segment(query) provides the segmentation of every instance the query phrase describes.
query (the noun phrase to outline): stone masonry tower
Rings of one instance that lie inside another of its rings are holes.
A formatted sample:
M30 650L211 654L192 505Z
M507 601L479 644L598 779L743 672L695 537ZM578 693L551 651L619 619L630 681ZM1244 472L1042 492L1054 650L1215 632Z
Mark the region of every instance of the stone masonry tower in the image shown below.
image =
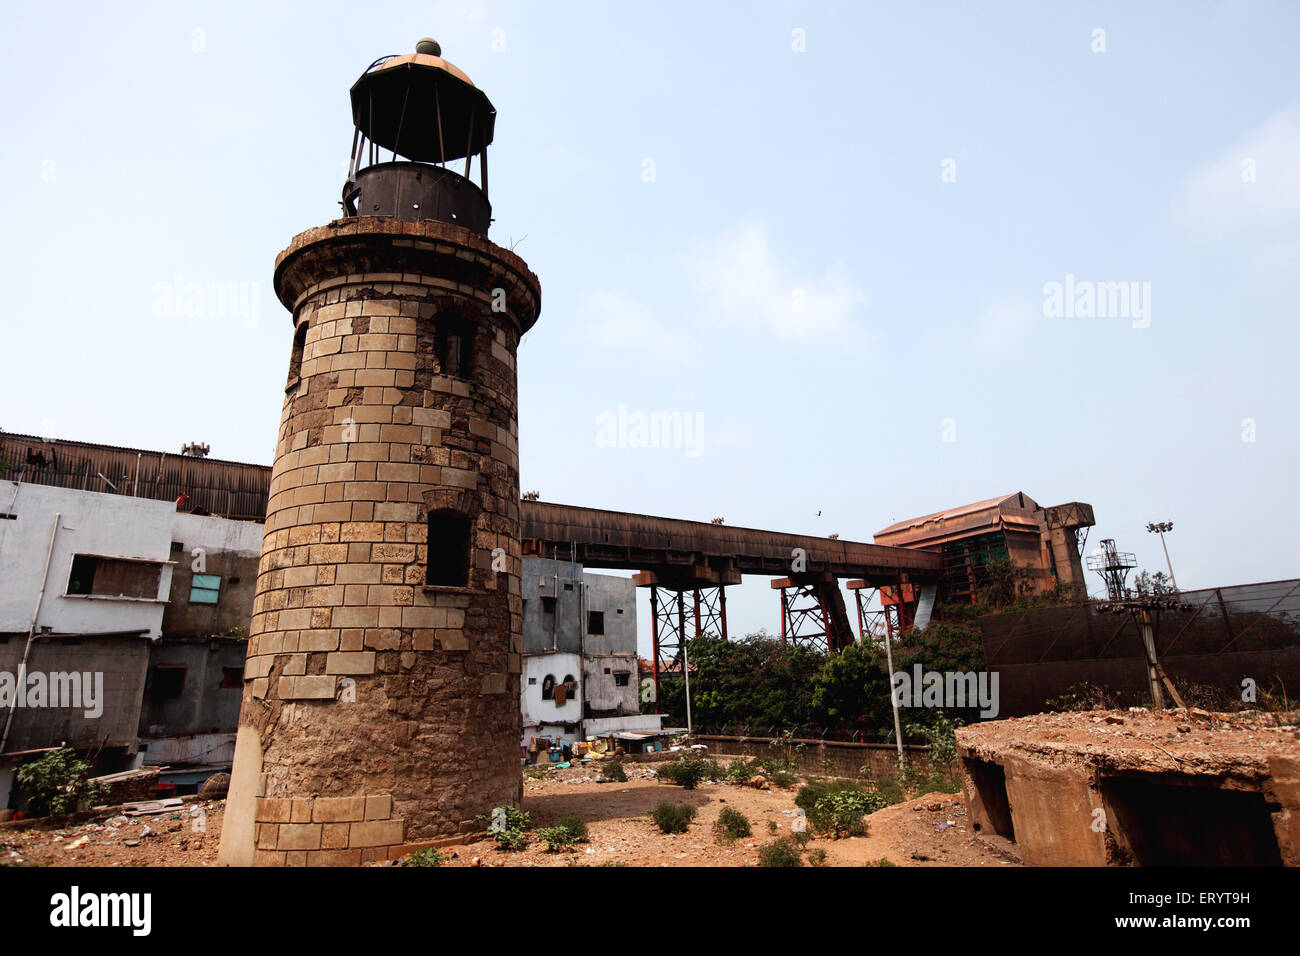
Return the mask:
M495 111L487 97L426 38L413 55L382 58L365 71L350 91L355 133L341 219L297 235L276 260L274 289L293 317L295 336L274 464L220 860L231 865L351 864L394 857L418 844L455 842L484 827L474 817L521 799L519 689L521 626L516 350L521 335L535 323L540 307L540 282L521 259L485 238L492 215L487 193L487 147L493 139ZM477 156L481 187L468 179ZM464 159L463 175L447 164Z

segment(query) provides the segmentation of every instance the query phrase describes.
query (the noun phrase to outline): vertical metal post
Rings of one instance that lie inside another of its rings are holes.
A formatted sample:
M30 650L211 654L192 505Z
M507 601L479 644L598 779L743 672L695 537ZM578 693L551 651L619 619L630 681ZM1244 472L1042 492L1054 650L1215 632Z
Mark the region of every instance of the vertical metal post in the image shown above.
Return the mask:
M1154 709L1159 710L1164 709L1163 696L1161 691L1159 675L1157 671L1155 643L1150 610L1144 607L1140 614L1140 622L1141 634L1146 656L1148 681L1153 700Z
M725 596L726 590L725 585L719 585L719 598L720 616L722 633L721 636L724 641L729 640L728 634L726 614L726 600Z
M1176 593L1178 589L1175 578L1164 537L1163 529L1159 534L1166 559L1167 565L1170 575L1171 583Z
M679 627L678 631L681 651L681 661L685 682L686 710L688 729L688 737L691 733L692 725L688 657L688 641L685 628L685 604L684 591L678 590L677 594L678 600L678 621Z
M658 586L652 584L650 590L650 600L652 613L653 659L653 675L655 694L656 713L659 713L660 689L659 684L660 662L658 592Z
M893 637L891 628L890 633L886 635L885 642L889 680L889 692L895 732L900 774L905 773L905 758L901 736L901 727L899 713L899 707L894 690L894 676L892 661L892 641Z

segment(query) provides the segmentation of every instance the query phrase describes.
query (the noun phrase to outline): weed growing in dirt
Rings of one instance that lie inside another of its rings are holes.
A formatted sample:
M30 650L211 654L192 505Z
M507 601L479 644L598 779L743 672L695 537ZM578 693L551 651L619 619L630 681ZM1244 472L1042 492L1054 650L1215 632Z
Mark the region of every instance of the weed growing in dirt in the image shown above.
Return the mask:
M692 757L668 762L659 766L657 770L657 779L681 786L685 789L692 790L705 780L717 780L725 775L715 760Z
M760 848L758 856L758 866L763 867L799 867L803 865L801 850L797 843L787 837L781 837Z
M628 779L624 768L621 763L615 761L605 765L602 770L602 774L607 780L615 782L627 782Z
M801 787L795 799L795 804L804 810L810 825L818 832L838 837L863 835L867 831L863 817L888 805L888 800L882 794L848 778L828 781L813 781Z
M739 839L751 836L752 832L750 821L743 813L731 807L724 807L714 825L714 829L718 842L727 845Z
M696 814L696 808L688 805L674 804L663 800L651 812L650 816L662 832L669 834L683 833L687 831L689 824Z
M429 847L411 853L402 861L401 866L422 867L434 867L442 865L447 859L437 848Z
M493 808L490 814L477 816L476 820L487 824L488 831L497 844L498 848L503 851L511 851L523 849L527 845L528 839L526 831L530 823L530 817L527 812L508 806L503 805Z

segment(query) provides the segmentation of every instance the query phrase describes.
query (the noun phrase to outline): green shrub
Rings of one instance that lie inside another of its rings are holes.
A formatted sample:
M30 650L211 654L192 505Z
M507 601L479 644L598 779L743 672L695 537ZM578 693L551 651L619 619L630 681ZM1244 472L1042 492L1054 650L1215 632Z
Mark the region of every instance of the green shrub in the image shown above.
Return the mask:
M870 865L876 867L894 867L898 866L887 858L882 857L871 863Z
M686 832L690 822L696 816L696 808L688 805L674 804L663 800L651 812L650 816L662 832L672 834Z
M809 820L818 830L836 836L856 836L865 834L866 828L863 818L886 805L884 798L874 791L846 790L830 792L820 798L815 805L813 813L809 815Z
M800 848L794 841L787 837L782 837L771 842L760 848L758 856L758 866L763 867L799 867L803 865Z
M92 805L104 792L103 784L91 784L88 778L91 767L79 759L73 749L64 747L50 752L19 767L15 775L16 782L29 799L27 816L61 815L74 812L83 801Z
M588 830L587 825L580 815L570 815L561 818L556 822L556 827L564 829L572 835L574 842L586 842L588 838Z
M602 770L602 774L607 780L615 782L627 782L628 779L624 767L620 762L615 761L606 764Z
M751 836L752 832L750 822L744 814L731 807L724 807L713 827L719 843L729 844L739 839Z
M756 771L754 766L749 760L737 758L731 761L724 772L724 777L728 782L739 783L745 783L755 775Z
M807 851L807 860L810 866L823 866L826 864L827 856L826 850L822 848Z
M818 832L839 836L851 836L866 833L862 817L888 805L890 800L881 793L848 779L839 779L830 781L812 781L801 787L795 798L795 804L805 811L809 824Z
M530 823L530 815L526 812L509 806L503 805L495 807L488 815L480 815L475 819L487 824L489 834L496 842L499 850L508 851L519 850L527 845L528 839L526 831Z
M402 861L402 866L421 867L434 867L442 865L447 859L437 848L427 847L412 853Z
M661 764L657 770L657 778L690 790L695 789L699 783L708 780L716 780L725 775L715 760L689 757L684 759L676 760Z
M562 826L557 825L551 827L539 828L534 831L535 835L544 842L546 852L556 852L570 849L579 842L570 830Z
M769 782L774 786L785 789L793 787L798 781L797 775L789 771L777 771L768 777Z

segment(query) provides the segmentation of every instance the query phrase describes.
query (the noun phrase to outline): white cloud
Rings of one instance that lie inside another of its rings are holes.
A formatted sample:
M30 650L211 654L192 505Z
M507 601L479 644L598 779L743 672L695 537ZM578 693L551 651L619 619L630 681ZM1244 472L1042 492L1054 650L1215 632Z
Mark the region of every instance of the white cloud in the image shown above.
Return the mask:
M772 248L764 224L750 220L733 226L691 250L687 268L702 316L726 326L741 326L788 341L824 341L829 336L854 335L862 331L854 316L868 301L864 290L842 262L830 262L820 274L797 273Z
M1176 202L1176 212L1183 222L1215 236L1249 226L1284 227L1300 224L1300 110L1289 110L1275 114L1219 160L1201 168L1191 178Z

